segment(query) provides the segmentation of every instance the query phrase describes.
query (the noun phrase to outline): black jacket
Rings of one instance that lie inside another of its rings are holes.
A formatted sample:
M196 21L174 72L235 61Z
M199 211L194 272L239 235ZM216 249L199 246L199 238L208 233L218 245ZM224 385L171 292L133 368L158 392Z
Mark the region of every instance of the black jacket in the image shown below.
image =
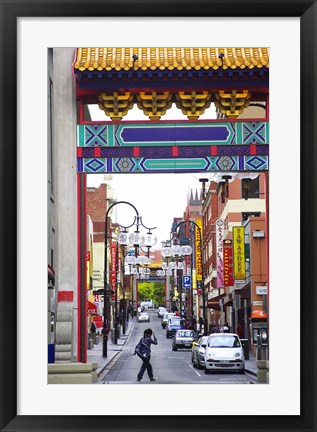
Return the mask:
M155 336L153 336L153 340L151 337L142 337L139 342L135 349L135 354L137 353L143 357L147 357L151 352L151 344L153 344L157 345L157 340Z

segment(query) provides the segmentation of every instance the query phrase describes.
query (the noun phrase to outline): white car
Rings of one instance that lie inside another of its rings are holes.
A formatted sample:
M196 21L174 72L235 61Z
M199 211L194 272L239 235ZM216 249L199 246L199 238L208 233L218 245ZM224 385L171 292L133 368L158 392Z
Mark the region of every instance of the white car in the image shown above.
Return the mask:
M164 313L161 321L161 325L163 329L165 329L167 325L168 321L168 319L176 315L174 314L176 313L171 312L167 312L165 313Z
M160 306L157 311L159 319L160 318L162 318L164 313L168 312L167 311L165 307L162 307Z
M173 335L172 346L172 351L176 351L181 348L190 349L191 349L192 345L194 341L194 333L192 330L186 329L182 329L184 330L177 330L174 336Z
M198 340L193 342L192 349L192 361L193 367L197 367L199 369L203 369L205 366L205 350L208 339L208 336L203 336L198 339Z
M208 338L205 350L205 373L207 374L211 371L236 371L243 374L245 367L245 362L242 344L238 335L231 333L213 333Z
M138 323L143 322L150 322L150 317L148 313L146 312L141 312L140 314L139 312L138 319Z

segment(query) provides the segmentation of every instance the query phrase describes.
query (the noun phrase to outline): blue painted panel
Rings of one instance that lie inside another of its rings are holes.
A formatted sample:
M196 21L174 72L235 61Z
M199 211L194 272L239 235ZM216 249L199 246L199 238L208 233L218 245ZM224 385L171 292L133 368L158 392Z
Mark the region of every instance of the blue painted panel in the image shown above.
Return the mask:
M226 141L229 135L229 131L226 125L221 126L191 127L182 127L178 125L176 128L174 125L170 127L163 127L155 126L144 128L141 127L137 128L125 127L123 130L121 135L124 142L128 144L139 142L184 142L193 142L197 141L212 142Z
M78 125L78 147L105 147L158 146L165 147L177 145L188 146L218 145L225 146L250 144L269 144L269 123L264 121L228 122L221 121L209 122L185 122L153 123L149 122L112 124L102 125Z

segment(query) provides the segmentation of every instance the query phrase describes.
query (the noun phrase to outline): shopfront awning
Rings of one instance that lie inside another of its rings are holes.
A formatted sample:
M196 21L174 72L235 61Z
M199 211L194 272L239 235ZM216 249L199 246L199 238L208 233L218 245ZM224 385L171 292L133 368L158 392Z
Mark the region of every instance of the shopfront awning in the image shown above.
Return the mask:
M97 315L97 308L95 304L87 300L87 314L90 315Z
M267 314L264 311L260 310L253 310L251 316L252 319L265 319L267 318Z
M233 304L233 298L232 293L230 293L225 295L224 296L223 301L223 305L226 307L232 306Z
M220 305L219 300L225 296L225 294L221 294L221 295L213 297L213 298L207 300L207 307L213 309L220 311Z
M235 295L240 295L241 299L245 299L250 300L251 296L251 286L249 281L243 288L237 289L234 290Z

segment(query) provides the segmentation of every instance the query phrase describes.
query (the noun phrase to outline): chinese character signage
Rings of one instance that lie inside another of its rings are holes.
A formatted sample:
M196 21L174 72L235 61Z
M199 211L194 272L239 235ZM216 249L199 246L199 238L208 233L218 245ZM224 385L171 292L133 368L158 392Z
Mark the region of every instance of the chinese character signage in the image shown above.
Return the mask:
M201 244L202 240L201 236L202 230L202 221L200 220L195 220L195 222L198 226L195 226L195 230L196 238L195 236L196 261L196 280L201 282L202 278L202 263ZM199 230L198 227L200 228Z
M233 270L233 253L232 240L225 239L223 243L223 255L224 277L224 285L225 287L234 285Z
M234 267L234 277L235 281L245 281L246 276L245 271L245 255L244 232L244 227L240 226L233 226L233 235Z
M216 257L217 279L217 288L224 287L224 277L223 256L223 251L224 229L224 221L221 219L217 219L216 222Z

